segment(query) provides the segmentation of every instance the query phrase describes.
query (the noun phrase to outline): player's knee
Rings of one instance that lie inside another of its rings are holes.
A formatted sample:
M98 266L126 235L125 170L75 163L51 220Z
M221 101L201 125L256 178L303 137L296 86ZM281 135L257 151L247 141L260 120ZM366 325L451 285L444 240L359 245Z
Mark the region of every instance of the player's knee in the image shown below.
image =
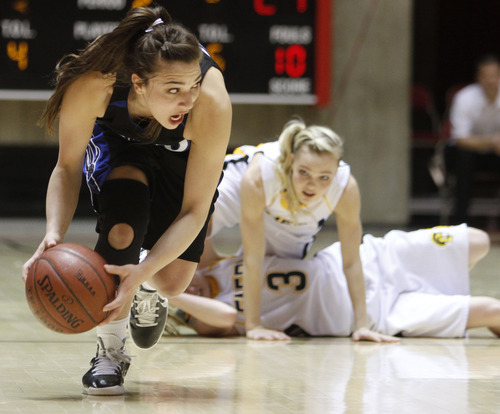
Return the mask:
M129 247L132 243L134 239L134 231L131 225L124 223L118 223L113 226L110 231L108 235L108 242L110 246L117 250L123 250Z
M187 280L183 277L172 277L172 275L166 277L160 273L155 275L153 279L154 285L162 294L168 298L177 296L185 292L188 286L191 279Z
M108 263L120 265L132 263L138 263L140 250L148 227L149 217L150 198L149 189L145 184L135 180L123 179L113 179L105 182L98 200L100 208L97 229L99 235L95 249Z
M187 287L188 286L178 281L166 280L162 280L159 282L155 281L155 285L162 294L168 298L177 296L184 292Z
M487 314L491 317L496 317L494 318L500 319L500 302L498 299L494 298L488 298L488 299L485 304L485 310Z
M490 246L490 239L489 235L485 231L475 228L468 228L469 238L469 259L471 267L484 257L489 252Z

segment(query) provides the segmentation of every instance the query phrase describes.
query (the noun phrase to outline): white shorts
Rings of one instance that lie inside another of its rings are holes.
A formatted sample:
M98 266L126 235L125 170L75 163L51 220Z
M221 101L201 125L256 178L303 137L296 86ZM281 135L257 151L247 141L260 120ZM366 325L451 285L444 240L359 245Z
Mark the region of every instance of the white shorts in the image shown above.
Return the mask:
M361 252L367 292L367 310L374 320L376 329L389 335L448 337L461 337L465 334L469 311L470 299L468 260L469 243L466 225L447 227L439 227L409 232L391 231L383 239L365 236Z

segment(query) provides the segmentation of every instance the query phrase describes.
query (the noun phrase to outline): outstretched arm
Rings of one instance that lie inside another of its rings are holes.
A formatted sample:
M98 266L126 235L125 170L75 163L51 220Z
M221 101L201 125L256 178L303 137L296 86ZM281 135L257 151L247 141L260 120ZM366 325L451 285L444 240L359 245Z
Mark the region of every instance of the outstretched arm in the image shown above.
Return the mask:
M177 217L151 250L147 258L141 265L143 273L154 274L170 263L185 251L193 241L202 228L207 218L212 200L214 196L221 174L225 155L230 136L232 111L230 100L224 85L224 81L220 72L212 67L207 73L203 82L200 95L191 112L184 135L191 143L186 173L183 199L181 211Z
M366 309L366 297L364 277L359 250L362 238L362 227L360 217L360 210L361 204L358 186L353 176L351 176L347 186L337 206L337 225L341 247L343 262L343 270L346 277L349 292L353 306L354 312L354 331L352 335L353 340L357 341L362 340L369 340L377 342L397 342L397 338L385 335L372 331L368 327L368 321Z
M44 238L34 254L23 266L22 276L25 281L30 268L38 257L47 249L63 242L64 238L72 220L78 200L82 177L82 168L86 148L91 137L96 117L103 115L112 90L112 83L113 79L96 72L90 72L79 77L70 85L65 93L60 110L59 129L59 149L57 163L53 170L49 181L46 198L46 232Z
M195 331L200 335L213 336L231 336L238 335L238 331L234 327L237 315L237 311L232 306L215 299L184 293L168 301L171 305L180 309L190 315L190 324Z
M241 199L241 219L240 226L244 252L243 273L244 309L247 338L261 340L286 340L290 339L284 332L268 329L262 326L260 314L263 264L265 252L265 235L264 214L265 202L258 156L253 160L242 178L240 195Z
M220 178L230 134L232 108L221 73L212 67L207 73L203 82L199 96L189 116L184 135L191 143L186 171L182 204L179 214L155 244L144 261L137 265L115 266L107 268L108 272L120 275L122 281L116 299L107 305L105 310L121 309L132 297L140 283L149 279L174 261L189 247L204 225ZM182 293L191 281L192 271L183 271L169 289L169 297Z

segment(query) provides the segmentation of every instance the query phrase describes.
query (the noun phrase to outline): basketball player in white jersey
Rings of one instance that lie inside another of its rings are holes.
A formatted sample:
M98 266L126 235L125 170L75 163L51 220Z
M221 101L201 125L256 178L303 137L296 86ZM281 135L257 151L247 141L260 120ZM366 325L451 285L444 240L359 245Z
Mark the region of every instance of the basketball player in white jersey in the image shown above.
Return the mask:
M316 235L330 215L335 212L337 228L342 247L343 268L354 309L354 340L392 341L392 339L368 328L365 289L359 250L362 234L360 215L361 204L358 186L347 164L341 161L343 150L343 140L329 128L318 126L306 126L301 120L293 120L286 124L278 141L257 146L245 146L238 148L233 155L226 157L224 177L218 188L219 194L211 224L211 237L224 227L240 226L244 255L246 336L252 339L285 340L290 337L283 332L269 329L262 321L260 315L260 292L262 268L265 255L302 259L306 254Z
M469 290L469 271L489 250L489 237L485 232L464 225L449 227L438 227L410 232L392 230L382 238L365 235L360 250L366 289L368 327L384 335L447 337L464 337L467 329L487 327L495 334L500 336L500 300L488 297L471 297ZM308 259L285 259L273 256L265 258L263 263L261 320L269 328L287 332L292 336L350 336L355 330L355 320L352 304L343 270L340 243L337 242ZM186 293L173 299L170 304L190 315L189 323L198 333L206 335L245 335L243 299L242 256L236 256L223 259L211 250L212 264L200 269Z

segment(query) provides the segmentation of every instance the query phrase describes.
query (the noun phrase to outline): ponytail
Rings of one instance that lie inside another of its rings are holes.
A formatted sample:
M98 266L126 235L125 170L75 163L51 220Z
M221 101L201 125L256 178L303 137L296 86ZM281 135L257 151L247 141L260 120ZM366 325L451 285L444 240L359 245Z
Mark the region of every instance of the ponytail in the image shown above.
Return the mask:
M172 61L190 62L201 59L201 53L196 37L181 25L174 24L168 12L162 7L138 7L130 10L126 16L112 32L99 36L78 54L65 55L58 63L55 70L55 90L48 102L44 112L38 122L40 126L45 126L48 132L52 132L54 122L59 114L63 97L69 86L76 78L90 71L97 71L116 79L116 84L129 85L132 73L136 73L146 82L154 72L159 58ZM151 122L151 126L148 131L158 135L161 128L157 122Z

